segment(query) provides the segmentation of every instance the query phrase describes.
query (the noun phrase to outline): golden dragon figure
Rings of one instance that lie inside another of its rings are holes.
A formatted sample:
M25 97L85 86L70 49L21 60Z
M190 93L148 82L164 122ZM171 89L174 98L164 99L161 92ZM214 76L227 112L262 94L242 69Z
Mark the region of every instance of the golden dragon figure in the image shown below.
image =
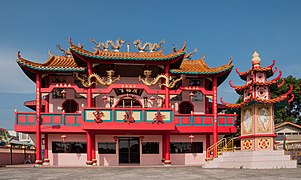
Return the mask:
M115 82L115 81L120 80L120 75L115 79L113 81L112 77L114 74L114 70L108 70L107 73L107 77L105 78L99 76L98 74L94 73L90 75L89 75L87 79L85 78L80 77L78 73L74 73L75 77L79 80L84 87L89 87L94 84L104 85L108 86ZM92 81L92 80L94 77L95 81Z
M133 43L135 47L138 47L136 48L140 51L138 52L146 52L146 49L148 45L149 47L150 43L146 42L148 43L145 43L142 47L142 43L140 39L138 39L133 42Z
M116 40L116 45L114 44L112 40L108 40L108 42L111 46L111 47L115 52L119 52L120 47L121 49L122 44L127 43L123 40L119 39Z
M141 81L148 86L152 86L156 84L161 78L165 79L165 81L164 83L160 83L159 85L160 87L164 86L168 88L173 88L176 84L178 82L184 79L184 76L181 76L181 77L177 79L173 79L171 76L169 77L164 74L157 75L157 77L152 80L151 81L151 76L150 78L152 71L150 70L145 70L144 73L145 77L143 80L140 75L139 77L139 81Z
M96 46L97 47L93 49L96 51L103 49L104 51L108 51L109 47L109 40L108 40L104 43L101 42L97 43L97 41L95 39L91 38L90 41L93 42Z
M157 43L149 43L149 47L147 48L151 51L150 52L158 51L161 47L162 44L166 42L163 40L161 42Z

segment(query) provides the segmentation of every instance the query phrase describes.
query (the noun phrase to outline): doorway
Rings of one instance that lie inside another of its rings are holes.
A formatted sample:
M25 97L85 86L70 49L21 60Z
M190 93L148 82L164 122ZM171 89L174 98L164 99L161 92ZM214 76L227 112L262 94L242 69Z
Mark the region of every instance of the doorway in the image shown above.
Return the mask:
M142 108L142 104L141 104L139 99L135 97L129 96L124 96L123 98L122 96L116 106L118 108Z
M118 141L119 147L119 163L140 163L140 150L139 146L140 146L138 137L120 137Z

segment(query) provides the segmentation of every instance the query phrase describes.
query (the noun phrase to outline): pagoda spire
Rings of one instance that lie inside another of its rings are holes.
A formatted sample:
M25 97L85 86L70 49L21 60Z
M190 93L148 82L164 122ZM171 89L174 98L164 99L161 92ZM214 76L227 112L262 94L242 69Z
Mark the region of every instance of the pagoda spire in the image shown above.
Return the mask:
M260 64L261 60L259 53L256 51L255 50L252 56L252 69L259 68L260 68Z

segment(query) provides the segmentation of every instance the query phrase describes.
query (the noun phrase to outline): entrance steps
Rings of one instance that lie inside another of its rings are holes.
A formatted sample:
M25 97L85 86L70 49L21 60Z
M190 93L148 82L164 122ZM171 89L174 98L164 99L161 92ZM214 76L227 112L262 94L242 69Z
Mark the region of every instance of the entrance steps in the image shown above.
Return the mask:
M295 160L291 160L291 159L290 155L285 155L285 154L284 150L277 150L273 151L271 150L267 150L265 151L244 151L226 152L211 161L207 161L203 167L204 168L241 168L246 169L244 168L251 169L269 169L290 168L297 168L297 161Z

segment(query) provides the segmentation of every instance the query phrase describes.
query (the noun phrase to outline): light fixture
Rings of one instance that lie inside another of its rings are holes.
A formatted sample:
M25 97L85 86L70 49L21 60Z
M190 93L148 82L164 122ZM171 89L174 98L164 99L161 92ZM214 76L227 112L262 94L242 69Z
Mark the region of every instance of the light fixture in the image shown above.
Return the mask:
M61 138L65 144L67 137L66 135L65 135L61 135Z
M190 100L192 100L194 96L194 93L192 91L189 95Z
M102 98L104 103L106 103L108 101L108 97L107 96L103 96L103 98Z
M61 93L64 99L65 97L66 99L66 93L67 93L65 89L64 88L61 92Z
M152 102L152 104L155 100L155 97L153 96L151 96L150 99Z
M143 141L145 137L143 136L141 136L139 137L141 142L143 142Z
M118 136L115 136L113 137L116 143L118 140Z
M189 137L190 141L191 145L194 139L194 135L191 134Z

